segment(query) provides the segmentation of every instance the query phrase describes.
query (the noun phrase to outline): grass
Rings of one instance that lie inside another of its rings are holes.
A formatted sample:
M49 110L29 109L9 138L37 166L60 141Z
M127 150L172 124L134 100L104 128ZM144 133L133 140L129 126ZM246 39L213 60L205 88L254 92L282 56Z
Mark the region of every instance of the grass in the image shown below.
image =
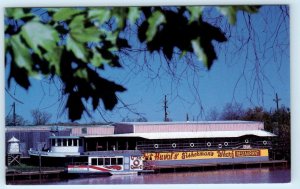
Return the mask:
M38 171L40 170L39 166L35 166L23 164L19 164L21 165L9 166L8 165L6 171L13 171L13 170L21 172L31 172ZM41 171L59 170L63 170L65 168L63 167L41 167Z

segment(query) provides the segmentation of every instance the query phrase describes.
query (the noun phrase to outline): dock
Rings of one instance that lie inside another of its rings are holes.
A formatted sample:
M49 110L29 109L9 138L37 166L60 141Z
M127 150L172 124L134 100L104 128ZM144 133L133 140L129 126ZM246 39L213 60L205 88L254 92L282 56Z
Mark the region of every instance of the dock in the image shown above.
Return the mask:
M9 180L16 180L20 179L23 180L30 179L28 180L35 179L41 179L56 178L60 178L63 176L65 176L65 172L64 169L58 169L56 170L36 171L26 171L22 172L18 171L11 171L7 173L6 174L6 179Z
M243 169L252 168L261 168L265 167L276 168L287 168L288 166L288 161L284 160L274 160L270 161L250 162L226 163L216 163L196 164L191 164L179 165L173 166L175 165L169 166L159 166L151 165L145 169L152 170L156 173L162 172L166 172L187 171L203 171L208 170L229 169L238 169L245 168Z

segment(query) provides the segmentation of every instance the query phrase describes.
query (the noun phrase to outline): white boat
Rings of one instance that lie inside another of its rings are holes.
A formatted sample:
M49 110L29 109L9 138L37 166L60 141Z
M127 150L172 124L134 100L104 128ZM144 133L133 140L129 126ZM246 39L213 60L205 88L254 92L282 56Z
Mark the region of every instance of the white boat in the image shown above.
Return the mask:
M67 173L72 174L105 174L109 175L122 174L136 174L142 171L143 167L142 154L138 151L134 150L118 151L108 151L86 152L84 150L83 142L83 138L76 136L50 136L49 141L50 146L48 149L38 150L30 149L28 152L33 162L37 163L41 161L41 166L65 166Z

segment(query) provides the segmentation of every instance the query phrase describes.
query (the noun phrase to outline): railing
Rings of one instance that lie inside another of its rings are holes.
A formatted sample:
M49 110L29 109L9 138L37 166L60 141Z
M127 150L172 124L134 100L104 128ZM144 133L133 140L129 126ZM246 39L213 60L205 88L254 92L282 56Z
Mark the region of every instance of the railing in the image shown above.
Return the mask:
M93 155L97 156L95 155L110 156L125 155L127 154L132 155L141 155L141 152L138 150L117 150L113 151L89 151L82 153L85 155Z
M68 164L68 165L77 166L86 165L84 166L89 165L91 165L87 162L71 162L69 163Z

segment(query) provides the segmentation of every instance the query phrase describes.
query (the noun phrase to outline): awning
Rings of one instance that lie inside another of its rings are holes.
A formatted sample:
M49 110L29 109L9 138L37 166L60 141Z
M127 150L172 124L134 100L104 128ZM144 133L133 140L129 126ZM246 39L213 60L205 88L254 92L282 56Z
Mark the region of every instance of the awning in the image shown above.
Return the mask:
M214 131L194 132L170 132L150 133L127 133L123 134L105 135L92 135L82 136L85 138L97 138L97 137L101 138L106 137L138 137L148 139L178 139L199 138L232 138L239 137L247 135L252 135L260 137L272 137L277 136L272 133L266 131L260 130L247 130L245 131Z

